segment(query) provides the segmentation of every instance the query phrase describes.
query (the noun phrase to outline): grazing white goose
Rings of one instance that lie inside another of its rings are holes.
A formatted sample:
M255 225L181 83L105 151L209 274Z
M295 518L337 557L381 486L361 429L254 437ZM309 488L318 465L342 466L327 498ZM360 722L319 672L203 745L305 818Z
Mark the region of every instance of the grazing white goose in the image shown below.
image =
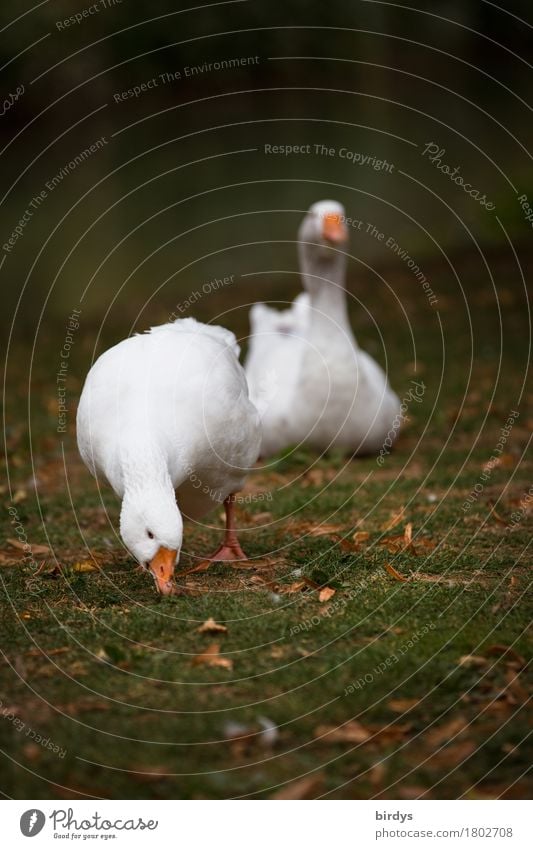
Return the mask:
M299 261L305 293L299 296L288 311L278 312L258 303L251 309L251 333L248 357L245 366L251 398L260 412L263 428L261 456L270 456L291 445L304 442L322 451L336 447L354 454L376 453L383 444L400 409L399 399L390 387L380 366L358 346L349 322L345 288L347 230L343 205L334 201L320 201L311 207L302 222L298 236Z
M184 516L198 519L224 501L226 513L225 542L210 559L217 560L245 559L234 529L234 493L242 487L248 469L256 461L260 445L260 416L248 398L247 380L238 359L239 349L234 335L223 328L201 324L191 317L153 328L149 332L127 338L101 355L87 376L77 412L77 435L80 454L93 475L103 474L121 499L120 531L123 541L141 566L152 571L158 590L165 595L174 592L173 573L181 552Z

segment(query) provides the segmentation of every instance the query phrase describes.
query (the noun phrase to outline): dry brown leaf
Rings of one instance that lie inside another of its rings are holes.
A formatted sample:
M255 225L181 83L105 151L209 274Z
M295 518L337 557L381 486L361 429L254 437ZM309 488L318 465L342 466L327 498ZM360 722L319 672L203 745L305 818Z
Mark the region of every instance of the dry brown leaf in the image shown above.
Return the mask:
M321 524L321 525L314 527L309 530L309 536L318 537L332 534L343 530L343 526L336 524Z
M503 692L507 700L513 704L524 704L529 701L530 695L528 691L521 683L519 679L519 675L512 668L507 668L505 677L507 684Z
M388 702L388 707L393 711L398 713L402 713L406 712L410 710L420 703L420 699L412 698L413 699L403 698L399 698L397 699L393 699Z
M436 546L436 543L432 540L431 540L426 537L417 537L416 541L413 544L413 548L416 554L419 548L424 548L429 550L433 550Z
M426 764L427 768L431 769L436 767L440 770L448 770L459 765L471 755L476 749L476 743L471 740L464 740L444 747L443 749L434 753Z
M412 534L413 526L411 522L406 525L404 531L404 543L405 547L410 546L412 542Z
M192 661L193 665L205 665L215 667L221 667L231 670L233 667L233 661L230 659L220 655L220 645L217 643L213 643L205 649L205 651L193 657Z
M49 547L45 545L34 544L30 544L31 552L34 555L48 555L50 551ZM7 541L11 546L19 550L25 550L29 544L14 538L8 538Z
M383 762L375 762L370 768L370 772L369 779L371 784L374 788L378 787L382 785L386 774L386 769Z
M468 725L466 718L458 716L443 724L429 730L424 737L424 741L432 747L435 747L453 738L463 730Z
M462 655L459 660L458 665L463 666L482 666L487 664L486 658L476 655Z
M500 656L504 658L506 662L512 661L520 665L521 667L526 665L525 659L512 648L501 644L494 644L484 649L485 654L491 656Z
M176 576L179 577L194 573L199 572L207 571L212 564L212 560L205 560L194 566L176 573Z
M420 554L422 549L432 550L436 547L436 543L424 537L420 537L413 541L412 538L412 524L410 523L406 527L404 534L389 536L380 540L378 544L386 547L389 552L393 554L407 550L416 555ZM410 536L412 541L408 541Z
M388 745L390 743L394 743L405 739L413 727L410 723L400 723L394 722L385 726L369 725L368 728L377 743Z
M403 521L405 513L405 509L403 506L395 513L391 514L390 518L381 526L381 531L387 531L392 529L401 522Z
M287 647L283 646L277 646L272 649L270 653L270 657L274 659L280 659L286 656L287 652Z
M495 519L500 525L507 526L509 522L505 519L497 512L493 502L489 501L489 506L491 507L491 511L489 515Z
M319 795L322 789L324 781L324 773L316 773L315 775L299 779L287 785L277 792L271 798L277 800L295 800L314 799Z
M327 586L323 588L319 591L318 599L319 597L319 602L323 603L329 601L335 594L337 590Z
M98 567L93 563L89 561L82 561L76 563L71 567L74 572L83 573L98 571Z
M305 580L301 580L292 583L288 585L283 585L279 588L279 592L283 594L289 594L296 593L308 588L307 582Z
M71 651L71 647L60 647L53 649L47 649L35 648L25 652L25 655L33 657L46 657L53 656Z
M201 626L197 628L197 633L206 633L210 634L215 633L227 633L228 631L226 626L218 623L210 616Z
M372 735L362 724L355 720L351 720L340 726L324 725L320 725L313 731L313 737L323 743L328 744L340 742L345 743L361 743L367 741Z
M370 538L370 533L365 531L357 531L352 535L352 540L357 544L365 542Z
M384 564L387 572L396 580L402 582L407 582L408 579L399 573L389 562Z

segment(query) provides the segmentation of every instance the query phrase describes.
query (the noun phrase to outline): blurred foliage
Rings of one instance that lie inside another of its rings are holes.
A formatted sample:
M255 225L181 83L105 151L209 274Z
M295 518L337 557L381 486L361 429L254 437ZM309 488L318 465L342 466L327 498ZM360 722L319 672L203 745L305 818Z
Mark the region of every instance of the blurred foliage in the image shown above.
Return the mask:
M270 249L251 246L225 252L230 244L293 240L301 211L321 196L333 195L345 203L349 213L376 222L419 258L439 253L419 225L429 221L434 239L452 250L469 242L468 229L485 245L506 242L496 221L428 166L403 138L420 145L437 138L449 160L496 201L499 214L519 242L529 235L509 182L524 192L532 189L531 160L523 151L531 131L527 62L533 55L528 3L517 0L505 11L488 2L420 2L410 8L371 2L227 2L188 8L174 3L140 4L125 0L97 0L98 11L65 28L57 23L90 7L91 3L46 2L22 9L19 0L5 0L0 11L2 83L4 98L24 84L24 95L1 117L3 244L34 195L78 153L102 135L108 140L105 148L60 182L6 260L3 278L8 280L6 318L27 284L18 319L33 325L40 311L62 316L89 283L88 307L99 317L123 282L134 319L136 298L156 296L160 307L150 318L164 318L180 294L185 295L197 281L221 273L277 268L296 270L294 245L274 243ZM264 142L341 144L395 162L395 175L386 182L381 174L322 157L266 158L260 151ZM260 60L235 69L207 70L116 103L117 94L164 74L232 58L258 56ZM379 245L354 233L352 249L363 260L386 266L392 261ZM439 202L412 184L407 195L400 168L418 177L444 200ZM281 215L256 215L259 209L294 211ZM444 203L453 204L466 226L449 213ZM255 147L257 153L224 155Z

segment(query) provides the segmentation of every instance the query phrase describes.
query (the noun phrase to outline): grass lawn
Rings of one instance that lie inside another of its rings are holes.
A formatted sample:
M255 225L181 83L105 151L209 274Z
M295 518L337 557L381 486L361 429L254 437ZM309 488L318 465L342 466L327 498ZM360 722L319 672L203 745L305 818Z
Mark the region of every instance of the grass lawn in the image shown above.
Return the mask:
M184 596L160 599L149 579L138 572L117 536L119 505L108 487L100 492L77 455L71 411L65 437L56 434L55 377L62 328L42 329L36 343L27 405L29 347L20 337L9 353L7 418L8 482L1 491L5 510L0 550L2 667L0 731L3 794L17 798L213 798L282 796L340 798L522 798L531 794L528 698L530 547L532 527L531 459L526 456L533 416L525 382L530 330L519 271L504 256L492 258L497 297L480 263L467 256L457 258L463 293L447 265L429 269L439 305L433 310L406 269L388 275L405 314L366 276L349 284L373 313L384 336L393 386L403 398L416 379L425 385L420 403L411 403L398 447L379 465L374 458L348 460L338 455L319 459L304 450L293 451L251 474L238 511L242 543L251 558L244 568L219 564L206 571L192 571L221 538L222 518L215 512L203 526L187 525L179 580ZM94 341L95 329L80 327L76 366L69 374L69 403L73 412ZM373 324L353 307L353 325L361 343L383 361ZM237 288L201 303L194 314L208 320L240 293ZM296 295L294 279L271 285L273 297ZM520 411L500 449L501 432L513 410ZM210 617L228 630L197 630ZM246 333L245 316L239 314L232 329ZM33 561L20 547L28 539Z

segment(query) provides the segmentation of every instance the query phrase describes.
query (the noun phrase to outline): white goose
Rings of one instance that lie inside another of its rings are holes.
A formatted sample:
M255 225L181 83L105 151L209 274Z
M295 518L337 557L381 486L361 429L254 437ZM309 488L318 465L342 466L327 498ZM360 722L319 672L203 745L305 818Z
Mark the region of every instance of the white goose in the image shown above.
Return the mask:
M77 435L80 454L93 475L103 474L121 499L120 532L125 545L143 568L151 570L160 593L174 593L173 572L179 559L183 534L183 515L197 520L224 501L226 513L226 538L211 560L246 559L235 534L232 494L241 489L248 469L256 461L260 445L259 415L249 399L245 374L238 360L239 350L234 334L220 327L205 325L189 318L153 328L147 333L127 338L101 355L87 376L77 412Z
M347 231L344 208L336 201L322 201L313 205L304 218L298 233L299 262L305 292L298 297L289 310L278 312L260 304L255 304L250 313L251 329L249 352L245 366L251 397L261 415L263 430L261 456L270 456L291 445L304 442L322 451L337 447L353 454L376 453L383 444L400 409L399 399L389 386L385 373L369 354L359 348L349 323L345 287Z

